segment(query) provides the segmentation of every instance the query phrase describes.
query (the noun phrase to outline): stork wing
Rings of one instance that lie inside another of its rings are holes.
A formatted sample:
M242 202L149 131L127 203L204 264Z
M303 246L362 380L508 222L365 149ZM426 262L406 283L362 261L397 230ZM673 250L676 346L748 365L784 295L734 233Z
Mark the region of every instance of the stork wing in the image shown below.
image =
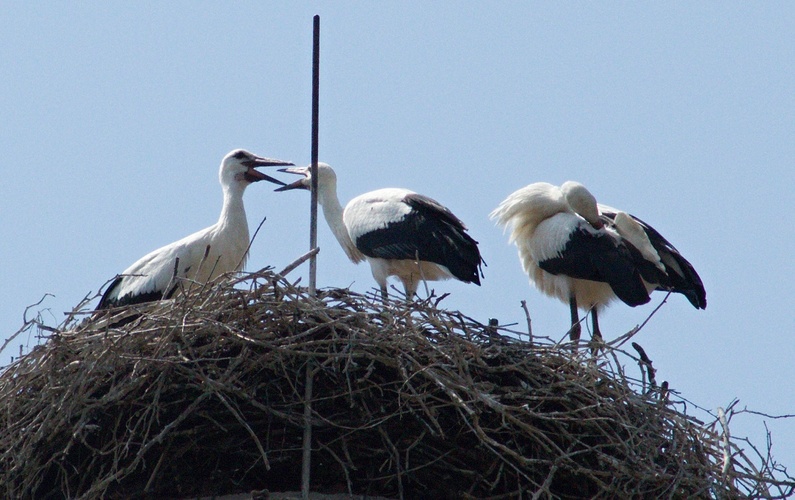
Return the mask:
M111 283L98 304L97 309L154 301L169 298L175 293L179 280L174 278L196 278L198 269L202 266L210 267L216 264L210 259L205 259L209 250L208 228L153 251L141 258L126 269Z
M412 192L401 200L410 208L402 217L388 221L382 226L359 235L355 239L356 247L364 254L372 258L417 260L431 262L444 266L459 280L480 284L479 270L482 260L475 240L467 234L464 224L448 209L432 199Z
M655 229L634 215L629 214L643 229L652 245L659 255L665 269L666 275L657 272L658 279L654 281L649 280L649 282L658 284L658 288L662 290L669 290L685 295L694 307L701 309L706 309L706 293L702 280L690 262L682 256L680 252L665 238ZM610 207L599 204L600 218L607 224L612 224L618 211Z
M538 261L539 268L552 274L568 276L574 278L608 283L618 298L631 307L647 303L650 298L629 250L606 232L593 230L583 221L582 225L569 234L569 239L563 248L558 250L557 255Z

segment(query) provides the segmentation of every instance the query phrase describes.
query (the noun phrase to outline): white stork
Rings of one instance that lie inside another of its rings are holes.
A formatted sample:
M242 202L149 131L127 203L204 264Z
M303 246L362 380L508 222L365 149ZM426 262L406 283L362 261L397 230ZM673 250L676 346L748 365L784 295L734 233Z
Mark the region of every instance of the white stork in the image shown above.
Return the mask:
M220 164L219 177L223 192L223 205L218 222L211 226L149 253L141 258L118 275L102 296L97 309L159 300L171 297L177 289L181 280L187 279L204 284L224 273L240 270L245 263L249 244L249 231L242 197L247 185L262 180L284 185L284 183L257 171L255 167L294 165L289 162L260 157L242 149L237 149L226 155Z
M575 342L579 340L581 330L578 314L578 307L591 311L594 339L601 339L596 312L616 298L633 307L647 303L653 290L664 290L684 294L697 310L706 308L706 293L700 278L691 264L657 231L636 217L596 202L592 194L581 184L570 181L559 187L543 182L531 184L512 193L489 215L505 228L511 227L510 242L516 243L523 268L538 289L548 295L569 303L572 323L570 338Z
M369 192L352 199L343 210L337 195L337 179L334 170L328 164L318 163L318 202L321 206L328 225L350 260L355 263L368 260L373 276L380 288L382 299L387 300L387 276L396 276L403 284L407 300L413 298L421 280L432 281L454 278L466 283L480 284L480 265L482 261L476 241L467 234L465 225L447 208L430 198L405 189L387 188ZM280 169L285 172L303 175L302 179L276 190L311 189L310 167Z

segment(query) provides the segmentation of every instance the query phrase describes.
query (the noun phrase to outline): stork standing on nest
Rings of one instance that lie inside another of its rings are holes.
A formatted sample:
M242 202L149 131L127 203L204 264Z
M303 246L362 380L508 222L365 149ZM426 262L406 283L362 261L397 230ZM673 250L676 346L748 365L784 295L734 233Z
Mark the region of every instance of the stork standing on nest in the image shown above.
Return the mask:
M201 283L205 283L225 273L239 271L243 266L247 258L249 243L249 230L242 197L248 184L264 180L284 186L284 183L257 171L257 167L293 165L293 163L261 157L239 148L226 155L221 162L219 178L223 193L223 204L218 222L211 226L149 253L141 258L118 275L102 296L96 309L153 301L171 297L177 289L181 280L186 279Z
M336 173L328 164L320 163L318 167L318 199L329 227L351 261L356 263L366 260L370 263L372 274L379 286L383 299L387 300L387 276L396 276L403 284L407 300L413 298L421 280L432 281L454 278L466 283L480 284L480 266L482 261L476 241L466 231L465 225L447 208L430 198L405 189L387 188L369 192L352 199L343 210L338 198ZM311 167L295 167L280 171L303 175L302 179L276 190L311 189Z
M596 202L592 194L581 184L570 181L559 187L543 182L531 184L509 195L489 216L502 226L511 229L510 242L516 243L523 268L538 289L548 295L569 303L572 323L570 339L577 342L581 333L577 307L591 311L594 339L602 338L598 323L598 311L616 298L633 307L647 303L653 290L662 290L684 294L696 309L706 308L706 293L701 280L693 267L659 232L636 217Z

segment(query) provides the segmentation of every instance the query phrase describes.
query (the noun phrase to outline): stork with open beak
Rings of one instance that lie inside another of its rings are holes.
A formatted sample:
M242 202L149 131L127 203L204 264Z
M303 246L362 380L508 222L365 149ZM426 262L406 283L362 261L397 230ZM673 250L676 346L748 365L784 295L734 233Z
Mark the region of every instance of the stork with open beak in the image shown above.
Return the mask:
M97 309L159 300L171 297L182 283L186 281L205 283L225 273L240 271L246 263L250 241L248 225L242 197L246 187L255 182L266 181L284 186L284 183L257 170L262 167L294 165L290 162L262 157L241 149L236 149L227 154L222 160L219 171L219 179L223 194L223 203L219 219L215 224L147 254L135 262L114 279L101 298Z

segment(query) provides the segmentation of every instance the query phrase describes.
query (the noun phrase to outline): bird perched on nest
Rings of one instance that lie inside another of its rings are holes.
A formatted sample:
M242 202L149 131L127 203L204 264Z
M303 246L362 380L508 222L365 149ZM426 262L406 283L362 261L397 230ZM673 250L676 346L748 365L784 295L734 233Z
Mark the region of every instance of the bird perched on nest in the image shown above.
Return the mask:
M387 300L387 276L396 276L403 284L407 300L413 298L421 280L432 281L454 278L466 283L480 284L480 266L482 261L476 241L467 233L465 225L448 209L433 199L405 189L387 188L369 192L352 199L343 210L337 195L337 179L334 170L327 164L321 162L318 166L318 202L322 207L327 223L350 260L355 263L368 260L373 276L380 288L382 299ZM301 180L275 190L311 189L311 167L297 167L279 170L304 176Z
M539 290L570 305L572 327L570 331L570 340L578 342L581 332L577 308L591 311L594 339L601 339L597 314L599 310L616 298L633 307L647 303L653 290L662 290L684 294L696 309L706 308L706 294L702 281L693 267L659 232L639 219L622 211L597 203L593 195L581 184L570 181L559 187L543 182L531 184L510 194L489 216L502 226L511 229L510 242L516 244L524 271Z
M97 307L99 309L158 300L171 297L177 289L181 279L204 283L226 273L240 270L246 262L249 243L249 231L242 197L247 185L264 180L281 185L285 183L257 171L258 167L294 165L290 162L261 157L241 149L232 151L224 157L220 165L219 178L223 193L223 204L218 222L211 226L149 253L138 260L117 276L104 293Z

